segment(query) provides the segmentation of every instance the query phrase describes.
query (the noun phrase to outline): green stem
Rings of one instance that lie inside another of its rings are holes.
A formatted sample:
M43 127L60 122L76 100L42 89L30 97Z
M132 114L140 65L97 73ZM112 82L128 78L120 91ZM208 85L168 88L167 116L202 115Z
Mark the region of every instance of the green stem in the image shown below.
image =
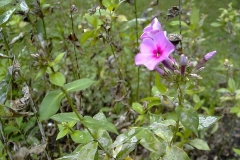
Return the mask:
M5 137L2 123L1 118L0 120L0 129L1 135L3 142L3 143L6 148L5 147L6 150L10 160L13 160L12 155L10 151L9 146L7 143L7 141Z
M118 62L118 66L117 68L120 76L120 80L121 78L123 81L123 76L121 71L119 63ZM110 44L111 50L116 61L119 62L117 60L117 58L113 48L113 46L114 45Z
M134 0L134 6L135 20L136 30L135 28L136 32L136 42L137 46L139 46L138 35L138 23L137 8L137 0ZM138 67L137 74L137 85L136 98L137 102L139 98L139 90L140 76L140 67Z
M69 104L73 111L76 115L80 122L83 122L83 118L81 117L73 104L72 100L66 90L62 87L60 88L62 92L66 95L67 100L69 103ZM82 124L86 129L94 140L97 142L98 142L99 147L108 155L106 156L113 158L113 156L104 149L104 148L98 140L93 134L87 126L83 123Z
M179 84L178 82L177 86L178 84L178 107L181 107L182 106L183 98L183 93ZM171 145L175 142L177 138L177 134L179 127L180 124L179 117L176 123L176 126L175 131L173 135L174 135L171 142Z

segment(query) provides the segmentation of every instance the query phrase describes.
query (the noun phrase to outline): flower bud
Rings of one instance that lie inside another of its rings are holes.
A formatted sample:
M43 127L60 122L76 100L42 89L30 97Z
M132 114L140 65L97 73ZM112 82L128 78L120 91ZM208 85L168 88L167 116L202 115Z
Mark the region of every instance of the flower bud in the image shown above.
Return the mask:
M212 52L207 53L201 61L201 62L197 64L195 68L198 69L204 66L207 61L213 58L213 57L216 53L216 51L212 51Z
M188 57L183 54L180 56L180 65L183 66L187 66L188 62Z
M168 69L174 71L173 65L173 61L168 58L169 59L167 59L163 61L162 62L163 65Z
M165 73L164 70L160 69L162 68L156 67L155 66L155 70L161 75L164 76Z
M181 75L184 75L185 73L186 67L188 64L188 57L186 57L183 53L180 57L181 73Z

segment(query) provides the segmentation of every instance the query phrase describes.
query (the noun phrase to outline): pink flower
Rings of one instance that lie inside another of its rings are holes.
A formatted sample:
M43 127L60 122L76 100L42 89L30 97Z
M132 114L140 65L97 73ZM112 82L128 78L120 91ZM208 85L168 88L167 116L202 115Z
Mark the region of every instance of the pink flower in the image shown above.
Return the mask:
M151 37L145 37L140 45L140 53L137 54L135 58L135 64L138 65L144 65L150 70L154 70L157 65L163 61L168 59L171 52L173 52L175 48L173 44L167 39L165 31L159 31L151 35ZM157 25L158 27L160 26L158 25Z
M149 38L149 37L152 38L152 36L156 33L160 31L164 31L163 30L160 23L157 18L154 18L151 23L152 24L150 24L144 28L143 33L140 37L140 39Z

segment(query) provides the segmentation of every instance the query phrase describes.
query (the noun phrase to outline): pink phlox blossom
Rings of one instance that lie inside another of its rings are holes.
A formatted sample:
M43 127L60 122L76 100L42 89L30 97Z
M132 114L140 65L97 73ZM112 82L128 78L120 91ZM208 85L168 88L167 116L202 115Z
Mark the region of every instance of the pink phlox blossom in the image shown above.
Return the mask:
M169 59L169 55L173 52L175 48L173 44L170 42L166 36L166 32L165 31L161 31L153 34L148 39L147 37L143 39L141 44L140 45L140 53L137 54L135 58L135 64L138 65L144 65L150 70L154 70L157 65L163 61Z
M150 38L148 37L152 38L154 34L158 32L163 31L163 30L160 23L157 18L154 18L151 23L152 24L150 24L144 28L143 33L140 37L141 41L142 40L145 38Z

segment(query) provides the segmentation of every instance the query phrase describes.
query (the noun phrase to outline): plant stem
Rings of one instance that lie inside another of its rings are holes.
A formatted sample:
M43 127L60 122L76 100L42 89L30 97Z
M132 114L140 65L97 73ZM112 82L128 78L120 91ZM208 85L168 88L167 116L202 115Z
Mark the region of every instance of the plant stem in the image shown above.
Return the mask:
M7 141L4 135L4 132L2 122L0 117L0 126L1 138L2 136L4 146L6 146L6 150L10 160L13 160L12 155L10 151L9 146L7 143Z
M136 30L135 28L136 32L135 31L136 34L136 42L137 46L139 46L138 35L138 23L137 8L137 0L134 0L134 6L135 20ZM139 98L139 90L140 76L140 67L138 67L137 74L137 85L136 98L137 102Z
M71 107L73 111L76 115L81 123L82 122L83 122L83 118L81 117L73 104L72 100L66 90L62 87L60 88L63 93L65 94L70 106L71 106ZM83 123L81 124L86 128L86 129L94 140L97 142L98 142L99 147L106 153L108 157L110 157L114 159L112 155L106 151L99 141L98 140L93 134L87 126Z

